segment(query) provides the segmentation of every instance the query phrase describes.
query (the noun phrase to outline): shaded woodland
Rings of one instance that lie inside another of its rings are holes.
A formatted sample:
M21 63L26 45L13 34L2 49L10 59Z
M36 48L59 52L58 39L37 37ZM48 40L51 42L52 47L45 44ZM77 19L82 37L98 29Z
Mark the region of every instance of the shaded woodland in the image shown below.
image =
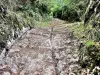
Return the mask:
M72 30L73 37L74 35L78 40L78 53L79 58L78 62L82 69L86 69L85 70L89 69L89 73L95 75L99 75L100 73L100 0L0 0L0 52L1 54L4 48L5 48L7 52L9 51L12 45L10 44L12 43L16 43L23 35L28 30L41 27L49 27L50 24L49 23L55 18L62 20L63 20L66 24L71 24L67 27Z

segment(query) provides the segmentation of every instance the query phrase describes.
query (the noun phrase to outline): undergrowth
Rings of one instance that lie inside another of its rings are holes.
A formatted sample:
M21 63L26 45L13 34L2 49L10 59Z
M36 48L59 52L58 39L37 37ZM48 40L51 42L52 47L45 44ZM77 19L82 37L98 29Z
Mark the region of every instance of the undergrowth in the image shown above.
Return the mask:
M79 40L79 64L80 64L82 68L89 69L91 73L92 71L93 73L93 69L97 66L100 66L100 30L99 32L98 28L93 28L90 23L89 25L88 23L87 27L83 26L85 25L81 23L79 24L78 24L70 26L68 27L71 28L73 30L74 34ZM99 74L100 71L96 69Z
M19 35L24 28L28 28L30 29L35 27L36 26L37 26L43 21L47 19L50 20L49 13L48 7L46 3L40 0L0 0L0 44L1 42L0 47L1 48L3 47L3 49L6 45L7 42L9 41L16 40L14 39L18 38ZM5 45L4 47L2 45L1 44L4 43Z

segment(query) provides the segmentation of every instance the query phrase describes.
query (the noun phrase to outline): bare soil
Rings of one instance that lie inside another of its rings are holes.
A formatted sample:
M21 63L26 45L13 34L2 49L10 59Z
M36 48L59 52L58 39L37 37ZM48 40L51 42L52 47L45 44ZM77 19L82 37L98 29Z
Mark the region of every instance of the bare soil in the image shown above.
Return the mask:
M82 75L78 73L80 72L79 71L80 67L78 64L78 43L77 39L73 36L73 32L70 30L65 26L64 27L65 22L61 20L57 19L53 19L49 25L48 27L39 28L35 28L30 30L19 40L13 45L8 54L6 58L4 58L0 59L0 75Z

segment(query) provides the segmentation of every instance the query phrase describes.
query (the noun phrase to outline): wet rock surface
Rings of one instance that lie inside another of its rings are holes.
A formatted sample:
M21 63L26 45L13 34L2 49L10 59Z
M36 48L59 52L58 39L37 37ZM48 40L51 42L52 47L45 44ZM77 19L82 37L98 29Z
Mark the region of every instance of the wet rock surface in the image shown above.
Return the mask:
M32 29L25 34L20 40L16 42L10 50L6 58L0 58L0 75L81 75L78 73L80 68L77 62L78 60L78 50L77 48L78 44L77 39L74 38L73 35L71 35L72 32L67 28L64 26L61 27L61 21L57 26L53 26L44 28L38 28Z

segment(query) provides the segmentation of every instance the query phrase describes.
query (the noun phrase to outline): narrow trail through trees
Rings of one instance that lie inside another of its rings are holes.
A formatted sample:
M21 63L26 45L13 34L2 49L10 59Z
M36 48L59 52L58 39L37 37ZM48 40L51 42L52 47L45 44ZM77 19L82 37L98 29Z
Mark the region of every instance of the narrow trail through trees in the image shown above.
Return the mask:
M4 61L0 61L0 75L82 75L78 73L80 72L79 71L80 67L78 64L78 42L76 38L72 35L72 31L67 28L67 26L64 26L65 22L58 19L54 19L51 23L49 27L38 28L32 29L25 34L15 45L13 45Z

